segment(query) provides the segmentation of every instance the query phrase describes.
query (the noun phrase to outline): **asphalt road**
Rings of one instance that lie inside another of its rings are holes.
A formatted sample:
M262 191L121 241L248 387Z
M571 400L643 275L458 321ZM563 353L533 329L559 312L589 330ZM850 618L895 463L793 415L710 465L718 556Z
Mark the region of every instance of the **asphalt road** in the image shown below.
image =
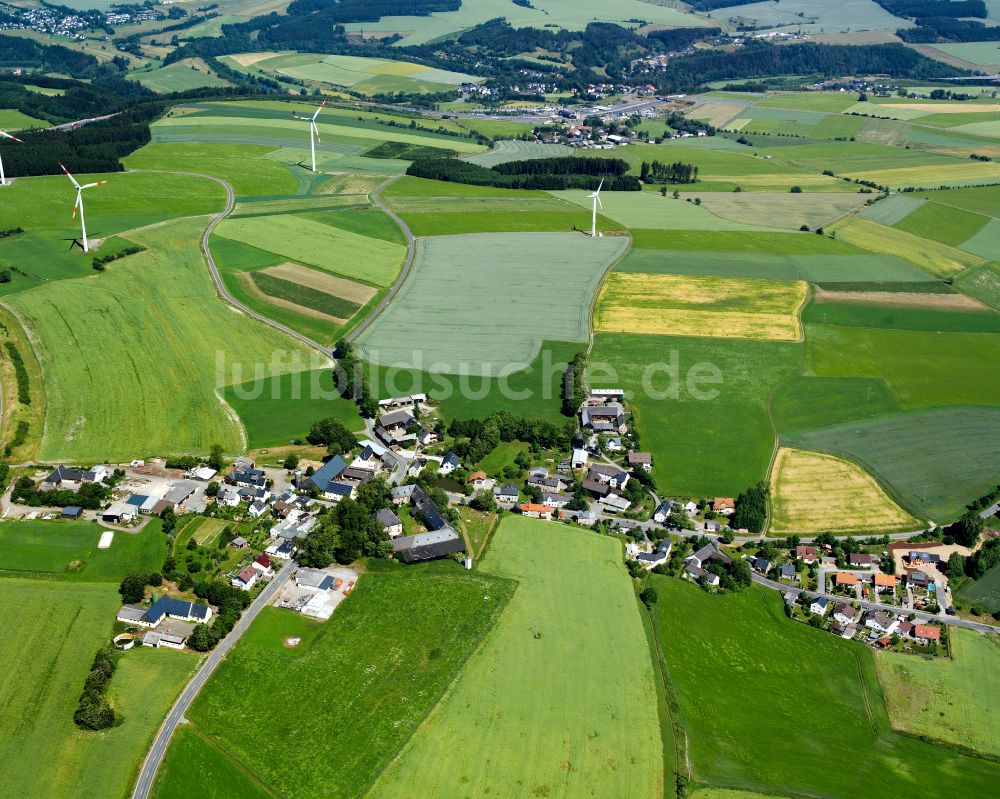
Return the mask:
M137 782L132 795L133 799L146 799L150 792L156 773L165 754L172 734L202 687L231 648L248 628L262 608L266 606L289 579L296 565L294 561L289 561L277 574L245 611L233 629L202 662L201 666L178 698L161 726L141 768Z
M938 622L953 626L971 629L981 633L1000 633L1000 627L962 619L953 616L932 614L919 611L912 611L908 609L861 600L856 603L863 609L881 611L894 615L899 614L914 614L920 622ZM852 601L844 597L831 594L803 590L774 581L757 574L753 574L752 578L754 582L766 587L785 593L792 590L798 593L804 593L808 598L824 597L833 602L847 602Z

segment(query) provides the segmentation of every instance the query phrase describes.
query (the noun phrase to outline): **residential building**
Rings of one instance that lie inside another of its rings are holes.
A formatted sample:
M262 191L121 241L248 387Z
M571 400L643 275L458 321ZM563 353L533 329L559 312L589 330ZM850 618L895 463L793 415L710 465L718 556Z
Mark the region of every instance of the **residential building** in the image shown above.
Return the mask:
M581 425L596 432L606 432L623 434L627 431L627 427L624 409L620 403L615 402L604 405L585 405L581 411Z
M324 463L322 467L312 475L304 479L303 484L308 488L313 487L325 498L338 501L344 497L353 495L356 485L345 481L342 477L348 466L341 456L334 456Z
M410 563L445 557L451 554L465 551L465 543L455 530L448 525L435 530L410 536L402 536L392 540L394 552L399 553L404 563Z
M262 554L254 559L251 565L253 568L260 572L262 577L269 577L274 574L270 557L266 554Z
M517 506L518 512L525 516L548 520L552 518L552 508L546 505L542 504L525 503Z
M264 514L268 509L266 502L261 499L256 499L249 505L247 513L254 518L258 518Z
M879 572L874 575L874 587L877 592L888 591L893 591L897 587L898 579L895 574L888 574Z
M795 550L795 555L796 559L801 560L808 565L813 563L816 561L818 553L816 547L812 546L797 546Z
M793 564L783 564L780 568L779 575L779 579L794 582L798 581L798 574Z
M851 567L870 567L878 563L878 559L873 555L866 553L853 553L848 556L848 562Z
M264 488L267 484L267 477L263 470L257 469L250 466L239 466L232 469L226 477L227 482L238 487L247 487Z
M460 462L457 456L454 452L449 452L444 458L439 468L439 473L443 475L448 475L460 466Z
M721 498L717 497L712 499L710 502L711 508L715 513L725 515L732 515L735 511L735 500L732 498Z
M639 553L635 559L648 569L652 569L668 560L672 547L672 542L669 536L665 536L661 541L657 548L651 553Z
M519 498L519 489L516 484L510 483L494 488L494 494L497 502L507 504L513 504L518 502Z
M851 587L858 585L859 581L858 576L851 572L837 572L835 579L836 586Z
M392 538L402 535L403 531L403 525L401 519L391 510L387 509L383 509L376 512L375 516L376 520L381 525L383 530Z
M817 597L812 600L809 606L809 610L811 614L823 616L827 611L830 602L824 597Z
M899 625L899 620L887 614L873 611L869 613L865 620L865 627L884 635L892 635L897 629Z
M762 557L754 559L751 564L753 570L761 574L767 574L771 568L771 561Z
M912 631L912 636L919 645L927 645L933 642L937 643L940 639L940 627L921 624L915 624Z
M260 572L249 564L241 569L238 573L231 578L231 585L246 591L250 590L260 577Z
M627 462L630 467L635 468L641 468L645 471L651 471L652 465L652 457L650 452L630 452L627 457Z
M834 607L833 618L845 625L847 625L854 621L855 611L851 605L846 603L839 603Z

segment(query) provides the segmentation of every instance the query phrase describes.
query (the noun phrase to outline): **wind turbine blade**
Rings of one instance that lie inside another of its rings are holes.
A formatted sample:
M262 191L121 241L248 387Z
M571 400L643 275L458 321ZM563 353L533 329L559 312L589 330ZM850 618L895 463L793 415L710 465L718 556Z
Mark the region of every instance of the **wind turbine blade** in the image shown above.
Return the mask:
M599 188L595 192L599 194L603 185L603 178L602 178L599 184Z
M317 142L320 142L320 136L318 128L315 123L311 123L311 127L312 131L315 136Z
M78 188L77 197L73 207L71 218L75 220L75 216L78 208L81 202L81 196L80 191Z
M71 181L76 188L79 189L80 185L73 176L60 161L59 165L63 170L66 175Z
M603 205L601 200L599 194L596 194L595 196L599 209L600 207L602 211L603 209Z
M325 105L326 102L325 98L316 110L312 117L313 122L318 116L318 115Z
M5 131L0 130L0 137L16 141L20 143L24 143L22 140L10 134Z
M81 190L105 184L109 182L108 180L103 180L96 182L86 184L80 187Z
M294 119L305 121L311 121L311 118L306 116L302 116L294 113L292 115Z

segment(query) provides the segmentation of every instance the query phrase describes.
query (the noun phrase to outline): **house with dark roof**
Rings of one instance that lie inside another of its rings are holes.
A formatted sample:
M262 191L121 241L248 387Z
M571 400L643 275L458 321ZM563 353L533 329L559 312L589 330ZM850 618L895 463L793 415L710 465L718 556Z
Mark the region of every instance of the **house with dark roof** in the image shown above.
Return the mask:
M392 541L394 552L399 554L404 563L412 563L445 557L452 554L465 551L465 545L463 539L450 525L434 530L409 536L401 536Z
M383 530L392 538L402 535L403 530L403 525L401 520L392 510L386 509L381 509L375 513L375 519L381 525Z
M604 405L585 405L581 410L581 426L597 432L616 432L623 435L627 430L624 408L620 403L609 403Z
M751 564L753 570L761 574L765 574L771 570L771 561L762 557L758 557L753 560Z
M798 580L798 574L793 564L783 564L780 568L779 579L784 580L793 581L793 582Z
M652 569L661 564L666 562L670 555L672 547L672 542L669 536L665 536L661 541L657 548L651 553L639 553L635 559L647 569Z
M404 444L416 442L417 432L421 429L421 425L411 411L404 409L384 414L378 418L375 428L375 434L384 444L390 447L397 447Z
M519 499L519 489L517 485L513 483L501 485L494 488L494 495L497 501L501 503L510 504L517 503Z
M454 452L448 452L440 465L438 470L439 474L448 475L460 466L460 460Z
M583 481L582 488L597 497L602 498L607 496L611 493L611 488L607 483L603 483L589 477Z
M797 546L795 550L795 557L808 565L814 563L818 554L817 548L813 546Z
M613 488L623 488L627 483L630 477L629 473L618 466L610 464L599 463L595 463L590 465L588 472L587 479L592 479L609 485Z
M169 618L192 622L206 622L212 617L212 608L206 605L176 599L163 595L156 600L151 606L125 605L118 611L117 620L150 628L154 628L165 618Z
M879 560L874 556L867 553L853 553L848 556L848 562L851 567L870 567L876 564Z
M312 475L304 479L303 484L306 488L314 488L326 498L338 501L345 496L352 496L356 486L342 480L342 476L348 466L340 455L331 458L319 469Z
M263 470L254 468L247 466L234 467L227 475L226 481L233 485L242 488L248 487L257 488L266 488L267 478Z
M827 612L829 604L829 600L824 597L816 597L811 602L809 606L809 610L811 614L823 616Z

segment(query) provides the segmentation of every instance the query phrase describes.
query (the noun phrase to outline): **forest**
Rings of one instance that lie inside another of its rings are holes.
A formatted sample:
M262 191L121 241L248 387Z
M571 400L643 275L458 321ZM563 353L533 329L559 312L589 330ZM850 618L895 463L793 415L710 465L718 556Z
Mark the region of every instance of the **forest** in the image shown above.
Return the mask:
M635 176L625 174L628 164L620 159L567 158L548 158L511 162L488 168L465 161L449 158L422 159L412 162L406 174L413 176L450 182L515 189L555 190L572 189L595 190L603 182L604 191L641 191L641 184Z

